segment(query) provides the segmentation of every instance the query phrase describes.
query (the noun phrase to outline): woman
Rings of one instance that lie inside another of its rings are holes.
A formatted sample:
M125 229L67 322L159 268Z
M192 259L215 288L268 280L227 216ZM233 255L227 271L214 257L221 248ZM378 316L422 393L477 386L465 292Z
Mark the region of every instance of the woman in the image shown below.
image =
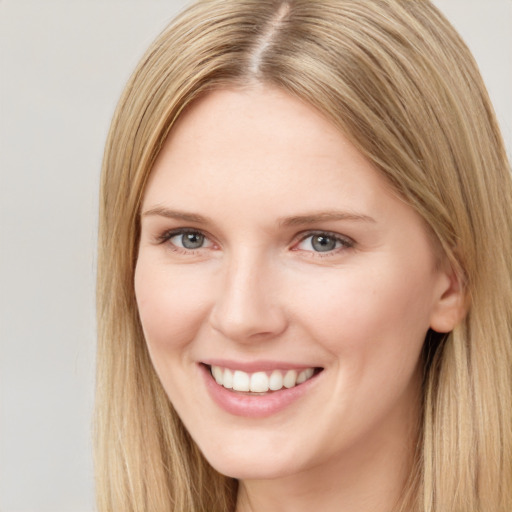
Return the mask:
M99 510L169 511L332 510L505 512L512 507L511 345L512 333L512 193L510 170L492 108L471 54L448 23L428 1L352 0L300 1L208 0L196 3L174 21L151 46L129 82L115 115L106 148L101 196L98 291L97 463Z

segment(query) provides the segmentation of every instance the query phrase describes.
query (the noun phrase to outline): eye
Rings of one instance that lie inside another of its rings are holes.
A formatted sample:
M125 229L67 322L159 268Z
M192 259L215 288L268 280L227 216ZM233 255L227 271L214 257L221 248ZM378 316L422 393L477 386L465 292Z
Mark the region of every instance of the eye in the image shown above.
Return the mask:
M196 232L186 232L174 236L168 239L174 244L179 247L190 249L197 249L202 247L205 241L205 237L201 234Z
M334 252L341 248L348 248L353 247L354 243L351 239L327 232L319 232L310 234L302 239L296 247L299 250L323 253Z
M198 231L187 229L180 229L167 232L158 239L163 243L168 241L174 248L189 251L211 247L213 244L204 234Z

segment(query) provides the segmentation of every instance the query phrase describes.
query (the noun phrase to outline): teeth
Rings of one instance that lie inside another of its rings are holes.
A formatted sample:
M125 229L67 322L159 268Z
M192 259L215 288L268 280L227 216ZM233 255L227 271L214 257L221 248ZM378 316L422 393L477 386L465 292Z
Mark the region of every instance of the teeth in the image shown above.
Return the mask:
M300 372L297 378L297 384L300 384L304 382L313 376L314 370L313 368L309 368Z
M222 384L225 388L230 389L234 388L233 387L233 373L229 369L225 369L223 373L223 379Z
M274 370L271 375L270 377L269 384L269 389L275 391L281 389L283 386L283 377L282 373L278 370Z
M294 370L289 370L286 374L283 381L284 387L288 388L292 388L296 385L297 377L297 372Z
M301 371L298 375L296 381L297 385L298 384L302 383L307 380L306 373L306 371Z
M265 392L269 390L269 379L265 372L257 372L252 374L250 378L250 392Z
M223 371L220 367L212 366L212 374L218 384L223 385Z
M236 391L247 392L264 393L269 391L277 391L283 388L292 388L304 382L312 377L314 373L314 368L308 368L302 371L292 370L274 370L270 375L262 371L251 374L238 370L233 371L229 369L216 366L211 366L211 372L216 382L224 387L228 389L232 389Z
M244 391L246 392L250 390L250 377L248 373L236 370L233 375L233 389L239 391Z

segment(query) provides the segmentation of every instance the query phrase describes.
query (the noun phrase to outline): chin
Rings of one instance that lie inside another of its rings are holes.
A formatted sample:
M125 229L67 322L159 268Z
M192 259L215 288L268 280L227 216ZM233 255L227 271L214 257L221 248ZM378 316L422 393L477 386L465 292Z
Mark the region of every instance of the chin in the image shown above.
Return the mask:
M241 480L255 480L272 479L290 476L308 465L307 460L299 459L300 447L287 446L282 442L276 443L276 439L266 439L256 435L248 435L243 443L222 443L214 444L208 442L199 447L209 464L218 472L229 477ZM276 444L281 445L280 449L275 448Z
M241 456L237 457L215 458L207 459L210 464L215 470L224 475L239 480L263 480L280 478L289 476L293 473L297 472L297 467L292 463L277 462L272 459L264 459L261 457L255 460Z

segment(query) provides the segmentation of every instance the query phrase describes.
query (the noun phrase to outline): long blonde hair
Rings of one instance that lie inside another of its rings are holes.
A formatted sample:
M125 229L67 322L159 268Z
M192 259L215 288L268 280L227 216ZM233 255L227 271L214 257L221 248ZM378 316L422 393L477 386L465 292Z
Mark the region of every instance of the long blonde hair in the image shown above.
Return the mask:
M492 108L477 67L465 44L444 17L427 0L202 0L187 9L153 43L131 77L116 110L106 146L101 186L98 285L98 355L96 419L96 460L98 507L101 512L233 512L238 482L220 475L207 464L171 406L151 365L138 318L133 286L139 231L139 207L150 170L169 131L184 108L207 90L255 81L276 86L308 102L325 114L388 179L395 189L427 222L466 290L469 311L463 322L445 337L430 332L425 345L423 414L415 465L402 500L403 509L420 512L509 512L512 508L512 194L510 167Z

